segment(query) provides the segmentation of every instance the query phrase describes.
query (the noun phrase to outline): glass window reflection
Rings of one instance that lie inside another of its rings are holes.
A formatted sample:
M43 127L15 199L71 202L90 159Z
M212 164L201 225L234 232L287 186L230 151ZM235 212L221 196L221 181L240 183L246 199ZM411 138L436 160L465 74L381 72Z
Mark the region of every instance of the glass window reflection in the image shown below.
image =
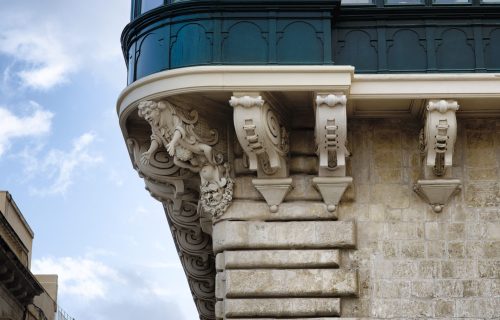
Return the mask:
M434 0L433 3L436 4L466 4L470 3L470 0Z
M373 1L371 0L342 0L341 3L341 5L369 5L373 4Z
M141 7L141 14L158 7L163 5L164 4L164 0L142 0Z
M390 5L419 5L424 3L424 1L422 0L385 0L385 4Z

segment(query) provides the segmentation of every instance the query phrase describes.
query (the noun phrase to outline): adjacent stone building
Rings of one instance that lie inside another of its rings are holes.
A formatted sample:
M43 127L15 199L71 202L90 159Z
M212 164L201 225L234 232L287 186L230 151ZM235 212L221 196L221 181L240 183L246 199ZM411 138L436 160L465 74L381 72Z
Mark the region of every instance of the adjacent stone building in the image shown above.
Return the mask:
M0 191L0 320L54 320L56 316L57 304L57 275L34 275L30 272L32 243L34 234L9 193L5 191Z
M201 319L330 319L336 317L363 319L500 319L500 4L496 1L413 0L409 1L304 1L135 1L132 6L132 20L122 34L122 46L128 69L129 83L118 98L117 113L133 165L153 197L162 204Z

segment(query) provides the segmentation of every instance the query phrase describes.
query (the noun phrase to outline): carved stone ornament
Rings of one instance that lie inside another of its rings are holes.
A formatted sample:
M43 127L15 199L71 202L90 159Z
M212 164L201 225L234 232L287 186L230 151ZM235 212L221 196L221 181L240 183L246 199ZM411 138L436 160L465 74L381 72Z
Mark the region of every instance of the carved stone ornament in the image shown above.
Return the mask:
M316 119L315 130L315 135L317 148L317 152L319 159L319 176L345 176L345 166L346 158L349 154L346 148L347 129L346 96L342 94L317 94L315 103L316 103L315 115Z
M236 134L242 148L248 157L249 169L253 171L257 171L259 177L278 177L282 178L288 176L287 156L289 149L288 138L288 134L282 118L275 108L263 100L262 96L257 94L253 95L233 96L229 102L234 109L234 123Z
M315 133L317 152L319 159L318 177L313 178L313 183L320 192L329 212L335 211L342 196L349 185L352 184L352 177L346 177L346 159L349 155L346 145L347 133L347 119L346 106L347 100L345 95L340 93L335 94L321 93L317 93L315 103L315 115L316 119L315 128Z
M166 101L144 101L139 104L139 116L145 119L151 127L152 132L150 148L140 156L140 163L148 165L152 156L158 151L160 147L164 147L176 167L195 173L199 173L201 179L200 190L200 207L204 212L209 213L215 218L221 215L232 202L233 182L229 175L229 167L228 163L222 164L223 158L222 154L215 155L212 146L216 144L218 140L217 130L210 130L210 137L202 137L195 132L195 125L198 121L198 113L194 110L188 112Z
M418 180L414 187L414 191L423 199L430 204L434 212L440 213L453 195L461 191L461 181L458 179L435 179L433 180Z
M168 155L167 151L161 148L150 156L149 161L141 161L142 156L148 149L150 143L149 139L128 139L127 144L134 163L134 167L145 182L146 188L152 196L163 204L172 235L196 305L201 320L215 320L215 265L211 238L207 231L203 232L198 209L199 203L198 187L200 183L200 179L188 169L182 168L174 164L173 158Z
M287 130L284 124L284 120L278 108L265 101L260 93L234 93L229 103L234 109L234 126L238 140L248 159L249 170L257 172L258 179L251 180L255 187L262 195L273 212L277 212L280 204L291 189L292 179L288 177L289 173L288 162L289 138Z
M430 100L427 106L427 113L424 131L424 139L422 148L425 153L425 165L433 170L434 174L439 177L444 176L447 169L452 166L453 152L457 134L457 124L455 112L459 109L458 103L453 100Z
M447 179L450 175L449 169L452 165L454 146L457 134L457 129L456 112L459 108L457 101L451 100L430 100L427 106L427 110L425 126L420 137L420 147L424 157L424 167L423 174L425 179L419 180L414 186L414 190L424 201L428 202L436 213L441 212L452 196L461 190L461 181L458 179Z

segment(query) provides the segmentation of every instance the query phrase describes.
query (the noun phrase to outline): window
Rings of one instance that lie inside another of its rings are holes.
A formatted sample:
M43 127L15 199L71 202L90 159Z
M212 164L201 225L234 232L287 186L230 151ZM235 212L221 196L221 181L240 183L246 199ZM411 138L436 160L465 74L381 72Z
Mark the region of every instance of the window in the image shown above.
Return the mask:
M424 0L385 0L385 4L388 5L419 5L424 4Z
M371 0L341 0L341 5L369 5L373 4L373 1Z
M470 3L470 0L433 0L433 3L436 4L451 4L449 5L456 4L466 4Z
M141 7L141 14L146 12L163 5L164 4L164 0L142 0Z

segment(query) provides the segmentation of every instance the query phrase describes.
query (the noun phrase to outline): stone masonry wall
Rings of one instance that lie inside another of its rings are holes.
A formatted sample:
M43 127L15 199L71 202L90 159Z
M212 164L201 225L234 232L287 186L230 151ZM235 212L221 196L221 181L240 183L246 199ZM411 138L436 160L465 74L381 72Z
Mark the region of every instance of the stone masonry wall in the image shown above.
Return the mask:
M437 319L500 319L500 119L471 120L458 117L458 133L452 173L453 177L462 179L463 190L445 208L442 213L436 213L413 192L412 187L419 176L421 165L418 142L421 126L413 121L399 120L350 120L348 126L351 154L349 175L353 176L355 201L351 201L349 192L345 196L339 211L339 220L355 220L357 224L357 249L342 250L342 268L358 270L360 294L358 298L342 299L342 316L377 319L399 318L404 319L416 318Z

